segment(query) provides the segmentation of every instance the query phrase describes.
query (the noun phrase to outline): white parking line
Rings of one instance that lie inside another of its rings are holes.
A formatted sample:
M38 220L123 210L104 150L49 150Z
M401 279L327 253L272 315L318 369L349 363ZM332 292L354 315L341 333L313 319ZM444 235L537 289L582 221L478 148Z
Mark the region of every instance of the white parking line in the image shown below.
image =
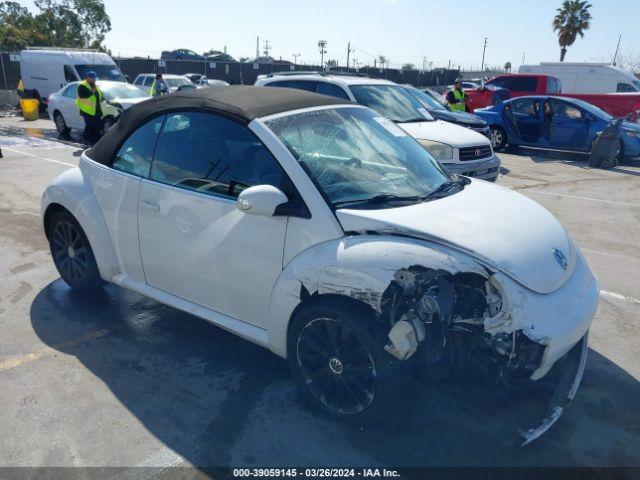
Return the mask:
M42 160L67 166L72 167L77 167L77 165L62 161L40 156L35 154L30 153L19 150L4 146L2 146L2 149L8 151L15 153Z
M621 255L609 252L605 252L598 250L587 248L581 246L580 249L583 253L598 255L617 259L622 260L626 262L630 261L633 262L639 262L640 258L632 257L628 255Z
M624 301L629 303L636 304L640 305L640 299L637 299L633 297L628 297L617 293L604 290L600 291L601 296L607 297L612 299Z
M588 197L579 196L540 191L536 190L526 190L522 192L524 193L528 192L535 193L545 195L561 197L569 198L588 201L627 206L640 208L640 204L636 204L624 202L618 202L616 201L599 199Z

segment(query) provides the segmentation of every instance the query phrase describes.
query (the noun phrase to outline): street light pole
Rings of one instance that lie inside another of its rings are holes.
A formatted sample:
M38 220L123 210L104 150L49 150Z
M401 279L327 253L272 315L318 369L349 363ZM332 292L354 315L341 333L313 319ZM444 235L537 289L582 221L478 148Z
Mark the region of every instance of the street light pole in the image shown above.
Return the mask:
M484 44L483 51L481 68L481 72L484 71L484 66L485 54L487 46L488 37L485 37L484 40Z
M321 70L324 70L324 55L326 52L327 41L325 40L319 40L318 43L319 50L321 54Z

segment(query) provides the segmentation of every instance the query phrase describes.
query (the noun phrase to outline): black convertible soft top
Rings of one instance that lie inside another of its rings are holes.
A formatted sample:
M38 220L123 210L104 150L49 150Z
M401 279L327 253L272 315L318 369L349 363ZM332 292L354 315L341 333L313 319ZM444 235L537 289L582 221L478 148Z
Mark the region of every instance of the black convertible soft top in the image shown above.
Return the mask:
M150 99L140 103L123 112L116 123L86 154L93 160L103 164L110 164L120 146L133 130L152 117L163 113L175 111L212 111L232 118L246 125L256 118L289 111L320 106L350 104L350 101L296 89L246 86L229 86L219 87L213 86L207 88L178 92Z

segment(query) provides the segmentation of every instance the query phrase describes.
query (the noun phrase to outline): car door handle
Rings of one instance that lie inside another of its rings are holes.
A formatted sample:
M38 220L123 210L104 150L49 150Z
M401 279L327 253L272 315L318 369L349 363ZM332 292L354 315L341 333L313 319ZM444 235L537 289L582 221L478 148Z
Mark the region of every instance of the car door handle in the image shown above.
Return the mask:
M141 204L143 208L149 211L154 212L159 212L160 210L160 206L156 204L149 202L145 201L141 201Z

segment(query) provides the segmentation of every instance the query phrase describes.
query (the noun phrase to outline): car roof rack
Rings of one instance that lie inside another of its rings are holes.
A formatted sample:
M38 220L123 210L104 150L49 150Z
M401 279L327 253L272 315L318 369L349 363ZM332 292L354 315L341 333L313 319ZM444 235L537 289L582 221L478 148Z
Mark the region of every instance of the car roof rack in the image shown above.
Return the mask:
M365 77L369 77L369 75L361 73L338 71L340 72L326 71L289 71L285 71L273 72L266 75L265 78L271 78L275 76L285 76L310 75L333 76L346 76Z

